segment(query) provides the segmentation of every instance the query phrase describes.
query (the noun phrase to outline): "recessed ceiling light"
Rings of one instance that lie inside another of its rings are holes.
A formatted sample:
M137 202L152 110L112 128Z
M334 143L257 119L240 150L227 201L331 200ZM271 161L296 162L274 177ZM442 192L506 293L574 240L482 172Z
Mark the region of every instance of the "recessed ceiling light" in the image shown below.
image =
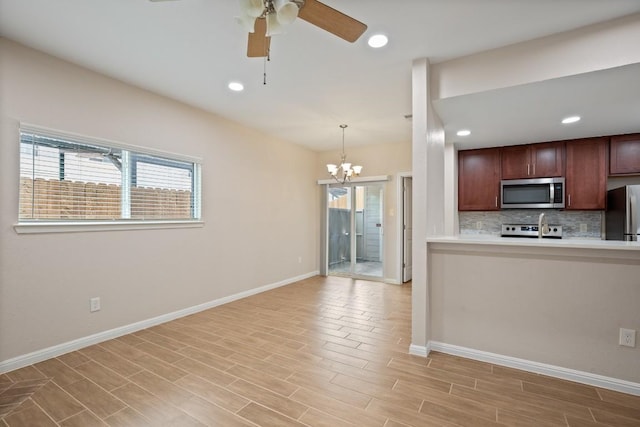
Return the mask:
M471 133L471 131L469 130L459 130L457 133L458 136L469 136Z
M368 40L368 45L373 48L379 48L385 46L388 42L388 37L382 34L376 34L371 36Z
M228 88L233 91L240 92L238 91L243 91L244 87L242 83L238 82L231 82L228 84Z
M571 116L563 119L562 122L564 124L568 124L577 122L581 120L581 117L579 116Z

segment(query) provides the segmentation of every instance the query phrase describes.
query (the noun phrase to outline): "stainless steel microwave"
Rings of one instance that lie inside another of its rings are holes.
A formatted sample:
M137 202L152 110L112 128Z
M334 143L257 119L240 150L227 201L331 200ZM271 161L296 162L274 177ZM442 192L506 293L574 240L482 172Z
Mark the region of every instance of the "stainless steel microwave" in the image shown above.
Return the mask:
M502 180L500 185L501 189L501 208L506 209L542 209L547 208L560 209L565 207L565 177L556 177L554 178L540 178L509 180Z

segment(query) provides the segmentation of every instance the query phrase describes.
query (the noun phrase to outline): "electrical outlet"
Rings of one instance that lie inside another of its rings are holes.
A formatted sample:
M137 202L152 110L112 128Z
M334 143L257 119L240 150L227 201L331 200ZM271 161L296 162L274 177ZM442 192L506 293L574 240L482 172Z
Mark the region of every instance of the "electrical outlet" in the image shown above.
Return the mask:
M636 330L630 329L620 328L619 345L624 346L631 347L635 347L635 342Z
M477 230L481 230L482 229L482 225L483 225L482 221L477 221L476 224L476 228Z
M90 312L95 312L100 310L101 308L100 298L99 297L95 297L90 299Z
M583 223L581 223L580 226L580 232L585 233L589 230L588 229L587 224Z
M302 258L300 255L298 258L298 263L302 264L300 263L302 263Z

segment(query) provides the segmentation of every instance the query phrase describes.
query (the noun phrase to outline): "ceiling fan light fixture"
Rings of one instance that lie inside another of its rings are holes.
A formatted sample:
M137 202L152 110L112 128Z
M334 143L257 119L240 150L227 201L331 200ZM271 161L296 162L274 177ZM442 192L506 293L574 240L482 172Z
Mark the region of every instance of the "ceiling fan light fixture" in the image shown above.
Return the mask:
M274 0L274 8L279 23L283 25L288 25L292 23L298 16L299 8L297 4L289 0Z
M267 29L266 30L266 36L269 37L274 35L283 34L284 32L284 27L279 21L276 13L267 13L266 18Z
M238 16L235 18L237 23L241 25L242 28L246 31L250 33L254 33L255 31L255 26L256 18L245 14L241 15L243 16Z
M262 15L265 8L264 5L263 0L240 0L240 7L243 14L254 18L258 18Z

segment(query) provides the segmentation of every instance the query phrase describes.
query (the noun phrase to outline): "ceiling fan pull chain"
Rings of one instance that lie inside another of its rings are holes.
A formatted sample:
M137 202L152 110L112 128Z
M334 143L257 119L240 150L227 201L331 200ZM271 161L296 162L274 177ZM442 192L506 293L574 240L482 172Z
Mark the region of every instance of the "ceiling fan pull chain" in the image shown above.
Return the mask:
M267 57L265 57L263 61L263 85L266 85L267 83L266 79L267 77L266 69L267 63Z
M264 41L264 48L266 55L264 56L263 65L263 85L267 85L267 61L270 61L270 48L267 43L267 38L265 38Z

